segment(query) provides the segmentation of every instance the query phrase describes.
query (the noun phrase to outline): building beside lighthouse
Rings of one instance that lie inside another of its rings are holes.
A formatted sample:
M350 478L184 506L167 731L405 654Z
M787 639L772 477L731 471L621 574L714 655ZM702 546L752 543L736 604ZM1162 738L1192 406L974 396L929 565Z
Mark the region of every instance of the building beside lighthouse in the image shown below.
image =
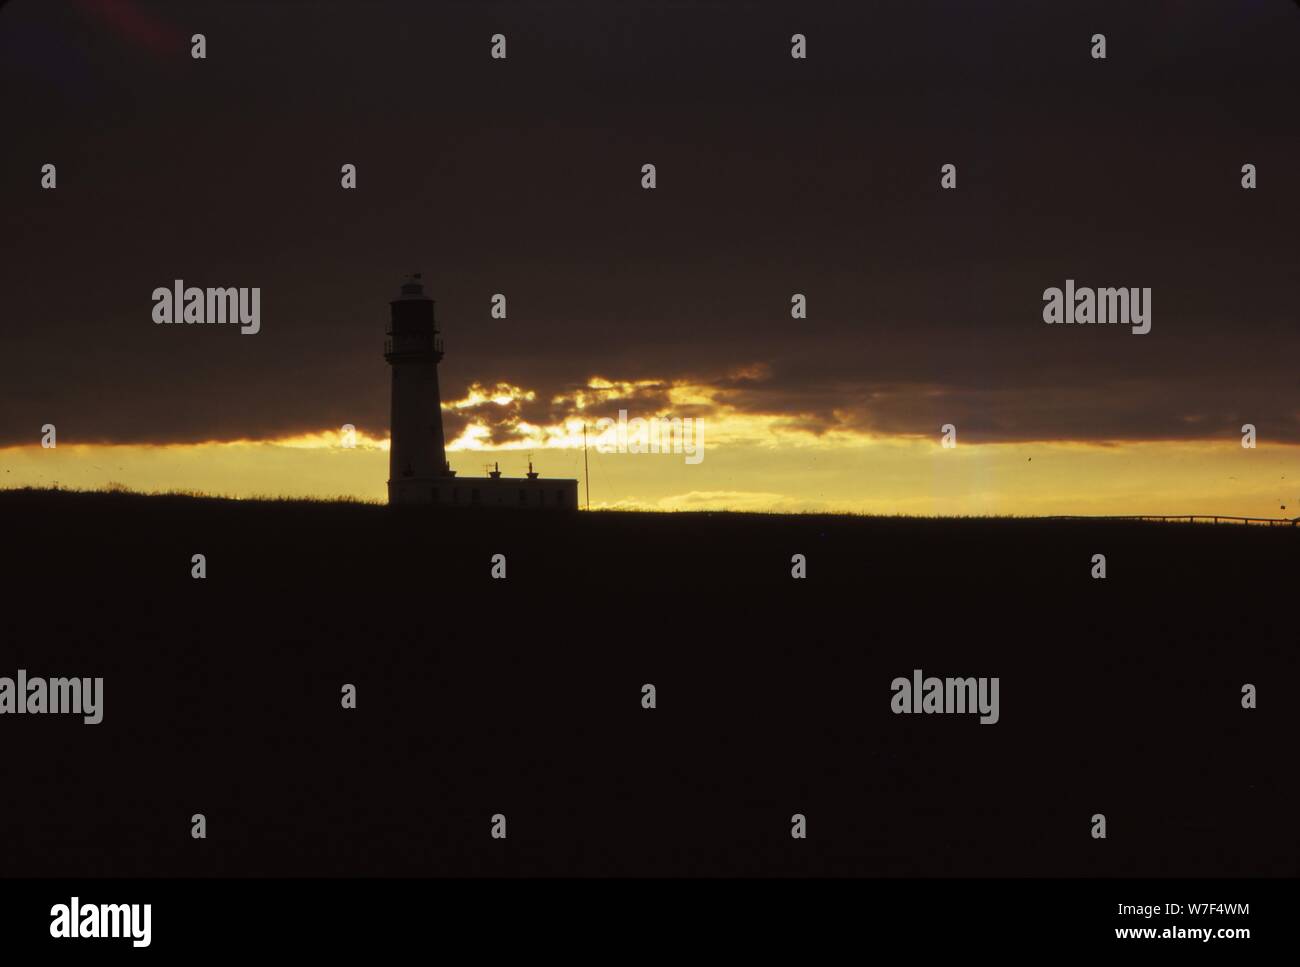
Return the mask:
M444 355L441 334L435 318L434 301L426 296L419 273L402 285L400 296L392 302L384 356L391 368L390 461L388 492L390 505L425 505L510 507L524 509L576 510L578 506L578 481L574 479L545 479L530 468L525 478L504 478L498 468L484 477L458 477L447 461L442 421L438 366Z

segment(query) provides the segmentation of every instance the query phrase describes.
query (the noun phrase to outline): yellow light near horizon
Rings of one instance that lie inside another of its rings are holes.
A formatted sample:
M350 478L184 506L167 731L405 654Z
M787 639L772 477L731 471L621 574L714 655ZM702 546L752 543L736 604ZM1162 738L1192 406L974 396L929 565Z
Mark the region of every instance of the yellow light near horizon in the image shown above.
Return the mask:
M454 410L474 408L490 403L500 406L507 406L519 400L531 401L536 399L536 392L501 382L490 389L474 382L463 399L441 403L443 410Z
M315 433L303 434L263 441L233 441L232 444L266 444L305 449L345 449L345 434L341 431L327 430ZM364 449L390 450L390 441L388 437L381 438L373 437L360 430L354 430L351 434L352 447Z
M1095 444L1077 442L965 445L946 451L930 438L827 434L820 437L775 429L762 418L728 420L705 436L705 459L692 467L678 454L623 454L582 450L582 422L571 418L556 427L529 427L538 437L501 447L488 446L488 427L472 427L449 448L448 460L463 477L481 476L483 453L493 453L507 476L523 475L530 452L544 476L582 478L587 456L594 508L734 510L942 515L1103 515L1180 514L1290 518L1300 513L1300 447L1277 445L1245 451L1234 440ZM147 492L190 491L241 497L270 496L386 498L387 441L358 434L356 448L341 447L339 431L331 429L272 440L159 445L62 445L49 451L37 446L0 448L0 487L125 488Z

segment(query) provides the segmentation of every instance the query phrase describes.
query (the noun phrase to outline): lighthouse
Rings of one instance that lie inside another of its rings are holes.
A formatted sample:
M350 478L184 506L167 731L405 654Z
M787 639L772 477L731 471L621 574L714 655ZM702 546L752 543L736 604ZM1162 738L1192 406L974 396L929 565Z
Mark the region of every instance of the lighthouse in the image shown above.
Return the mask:
M390 302L390 318L385 341L385 359L391 367L390 451L388 489L389 505L422 504L577 510L578 481L574 479L545 479L533 470L530 462L527 477L520 479L503 478L499 469L483 478L458 478L447 461L442 419L438 367L444 355L441 335L435 318L434 301L426 295L419 272L402 284L399 297Z
M432 500L428 495L440 479L450 475L446 458L442 424L438 366L443 357L442 340L436 323L434 301L425 295L421 276L417 273L401 285L400 297L390 302L390 319L385 342L385 358L391 368L390 452L388 490L390 503L426 503Z

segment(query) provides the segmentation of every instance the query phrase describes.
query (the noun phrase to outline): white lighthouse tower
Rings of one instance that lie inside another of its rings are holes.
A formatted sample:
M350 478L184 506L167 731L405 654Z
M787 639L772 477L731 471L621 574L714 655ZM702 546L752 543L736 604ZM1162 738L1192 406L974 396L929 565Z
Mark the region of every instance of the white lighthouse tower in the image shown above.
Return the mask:
M401 285L400 297L390 302L391 312L385 345L385 359L392 368L390 434L389 504L430 502L439 482L453 475L446 461L437 366L443 357L442 340L435 320L434 301L425 295L419 273Z

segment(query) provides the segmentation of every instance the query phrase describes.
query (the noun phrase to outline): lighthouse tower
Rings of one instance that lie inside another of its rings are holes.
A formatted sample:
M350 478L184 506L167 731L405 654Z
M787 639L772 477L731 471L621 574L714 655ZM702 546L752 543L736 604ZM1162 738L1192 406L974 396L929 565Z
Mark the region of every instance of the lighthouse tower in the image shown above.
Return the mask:
M390 302L391 314L385 345L385 359L392 368L390 461L388 487L389 505L418 504L468 508L485 507L577 511L577 479L549 479L532 470L531 460L526 478L504 478L498 468L483 478L456 477L446 459L437 366L443 358L443 345L434 314L434 301L426 296L419 273L402 285L400 297Z
M392 369L391 391L390 458L388 489L390 504L430 502L440 483L453 475L447 464L443 432L437 367L443 356L442 340L435 320L434 301L425 295L421 277L418 273L402 285L400 297L390 302L391 312L385 345L385 358Z

